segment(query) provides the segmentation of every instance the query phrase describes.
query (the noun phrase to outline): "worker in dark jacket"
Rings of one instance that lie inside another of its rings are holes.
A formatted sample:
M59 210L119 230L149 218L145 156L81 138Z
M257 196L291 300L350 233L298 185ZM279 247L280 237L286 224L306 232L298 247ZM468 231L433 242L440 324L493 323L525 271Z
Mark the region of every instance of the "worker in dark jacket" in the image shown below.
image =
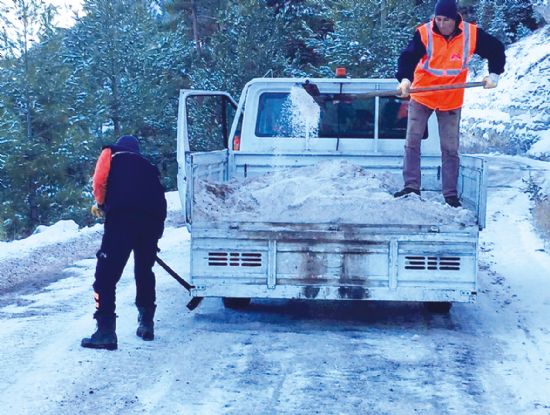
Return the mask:
M498 83L499 75L503 73L505 62L504 46L500 41L473 24L465 22L457 11L456 0L438 0L435 7L435 17L429 22L418 27L413 38L398 58L398 69L396 75L399 82L398 91L401 97L407 97L411 88L440 86L466 83L468 71L468 64L474 53L488 60L489 75L483 79L484 88L495 88ZM438 121L442 159L442 190L446 203L454 207L461 206L457 190L457 183L459 167L459 124L465 89L412 93L409 108L404 161L403 166L404 188L393 196L399 197L412 193L420 194L421 185L420 158L421 140L426 130L428 119L435 110Z
M104 147L96 164L93 180L94 197L97 204L92 209L92 213L97 216L105 215L104 233L100 249L97 253L97 261L94 285L96 308L94 317L97 321L97 331L89 338L84 338L81 343L82 347L115 350L117 346L115 304L115 289L132 250L134 254L134 270L136 286L136 296L135 303L139 311L137 335L146 340L154 340L155 288L155 276L152 270L155 261L158 241L163 233L167 209L164 191L159 179L159 171L140 154L138 140L133 136L121 136L114 145Z

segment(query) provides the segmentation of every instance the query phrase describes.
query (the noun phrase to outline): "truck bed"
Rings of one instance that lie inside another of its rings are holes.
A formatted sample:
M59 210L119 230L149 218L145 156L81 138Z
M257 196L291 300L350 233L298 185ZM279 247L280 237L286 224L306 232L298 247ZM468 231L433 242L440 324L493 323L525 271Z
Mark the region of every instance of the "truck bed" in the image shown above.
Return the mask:
M382 155L348 154L287 154L274 156L267 154L236 154L230 159L226 151L188 154L186 177L193 179L187 181L186 192L181 196L188 222L192 223L197 220L208 222L228 221L281 222L309 223L326 222L373 224L440 225L444 224L463 223L467 225L476 224L482 229L485 223L485 196L486 180L483 159L467 156L462 156L459 183L459 192L464 209L450 209L441 205L443 201L440 193L441 177L438 157L424 156L422 160L423 170L422 183L423 203L418 203L414 196L402 201L393 199L390 192L381 198L365 210L362 216L357 210L357 204L369 204L369 190L358 187L339 192L338 188L323 201L318 195L299 209L294 209L294 198L303 199L300 187L295 188L295 195L285 195L286 188L271 186L277 191L273 194L270 187L263 184L263 196L267 196L263 205L253 206L251 213L242 208L241 202L251 201L256 204L257 194L234 197L240 190L232 181L252 180L278 170L286 173L285 179L292 179L292 172L338 159L359 167L370 173L393 176L395 183L401 183L401 157ZM283 204L279 209L283 214L273 215L268 212L282 197L289 209ZM326 201L326 210L343 207L332 215L319 208L318 204ZM212 184L212 195L204 195L205 182ZM220 208L214 215L203 215L207 209ZM349 182L349 177L342 177L342 186ZM307 210L310 205L318 214L312 214ZM346 209L355 210L354 215L346 213ZM194 209L201 213L194 219ZM441 203L432 203L439 198ZM197 194L203 199L197 201ZM225 193L220 198L218 193ZM275 182L280 179L272 177Z

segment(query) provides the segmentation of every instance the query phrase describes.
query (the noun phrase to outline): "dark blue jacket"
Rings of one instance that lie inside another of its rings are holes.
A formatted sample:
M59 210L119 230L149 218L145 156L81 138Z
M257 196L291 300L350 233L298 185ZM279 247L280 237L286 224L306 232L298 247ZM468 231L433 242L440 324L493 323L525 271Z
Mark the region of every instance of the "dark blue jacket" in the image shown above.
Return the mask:
M107 184L107 191L103 208L106 213L107 219L111 216L119 214L140 214L163 223L167 214L167 206L163 187L160 182L158 169L138 153L122 150L116 146L109 146L112 150L112 159Z
M488 65L489 73L494 73L498 75L504 73L505 59L505 52L504 45L497 39L478 27L477 32L476 48L474 52L482 58L488 60ZM400 81L404 78L409 79L412 83L414 76L414 72L418 63L426 53L426 49L421 40L420 33L416 30L413 38L402 52L398 60L398 66L396 74L396 78ZM437 27L434 22L434 32L440 33ZM461 30L457 26L457 31ZM457 25L461 22L458 20Z

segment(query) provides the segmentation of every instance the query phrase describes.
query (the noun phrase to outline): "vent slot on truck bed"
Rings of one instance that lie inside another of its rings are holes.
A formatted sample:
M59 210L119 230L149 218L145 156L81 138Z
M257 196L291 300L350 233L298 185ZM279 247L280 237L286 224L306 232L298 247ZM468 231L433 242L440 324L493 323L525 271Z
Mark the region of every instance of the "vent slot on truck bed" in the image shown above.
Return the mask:
M214 252L208 252L208 266L229 267L262 267L262 254L255 252L233 252L218 251Z
M408 270L419 270L442 271L460 271L461 260L460 257L452 256L446 256L442 257L434 256L422 256L405 256L405 263L404 268Z

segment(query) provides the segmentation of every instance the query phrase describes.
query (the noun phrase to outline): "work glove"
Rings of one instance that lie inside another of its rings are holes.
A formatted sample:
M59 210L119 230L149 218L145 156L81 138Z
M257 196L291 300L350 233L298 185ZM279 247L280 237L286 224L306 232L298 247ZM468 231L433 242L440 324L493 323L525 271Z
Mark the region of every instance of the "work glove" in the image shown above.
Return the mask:
M96 204L94 204L91 208L90 210L92 215L96 218L100 218L104 216L104 213L102 209Z
M408 97L410 95L411 81L406 78L403 78L397 88L398 94L399 97L404 98Z
M482 80L484 89L489 89L496 88L498 84L499 76L499 75L492 73L491 72L488 76L484 77L483 82Z

